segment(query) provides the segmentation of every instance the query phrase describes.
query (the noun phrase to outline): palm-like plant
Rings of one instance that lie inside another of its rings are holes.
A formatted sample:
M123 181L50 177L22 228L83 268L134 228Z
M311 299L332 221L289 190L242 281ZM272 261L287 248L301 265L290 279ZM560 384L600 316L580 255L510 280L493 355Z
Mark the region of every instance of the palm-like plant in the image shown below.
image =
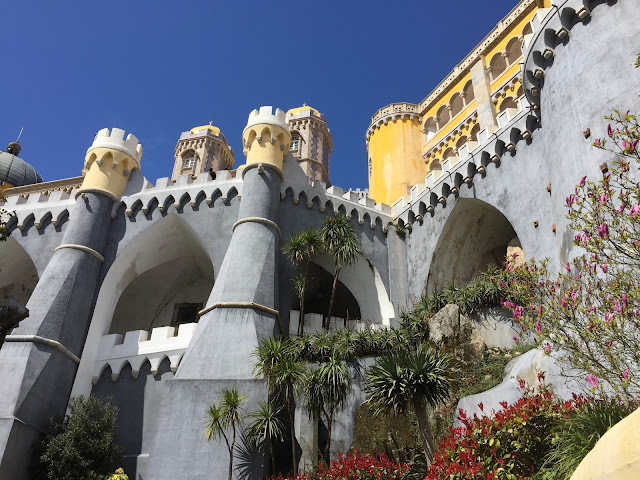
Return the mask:
M229 454L228 480L232 480L234 451L236 442L237 430L242 421L241 416L241 410L246 396L235 388L223 390L222 397L218 403L212 403L207 411L207 422L205 430L205 436L207 440L223 438L226 444ZM231 428L231 440L229 437L226 430Z
M450 394L453 370L450 357L432 348L426 347L418 347L417 351L398 353L381 357L366 372L366 390L370 397L365 401L372 405L375 415L390 413L398 414L412 406L416 414L422 443L426 458L430 462L433 458L434 447L433 438L427 416L427 407L432 408L446 400Z
M297 472L294 414L295 416L294 399L294 393L296 388L301 385L305 377L306 370L303 363L296 359L294 347L289 340L265 338L257 348L253 355L258 359L254 368L257 377L263 376L267 382L269 392L276 398L281 400L285 406L289 417L290 429L292 458L294 469L294 476Z
M345 362L340 359L334 348L326 362L322 363L319 368L312 370L307 376L304 386L308 411L310 415L317 419L324 417L328 432L328 438L323 455L326 465L330 463L331 436L334 417L336 412L343 408L351 388L351 374Z
M325 250L334 257L334 277L327 318L326 327L329 330L339 275L343 267L353 265L358 259L364 255L359 239L351 223L342 215L327 217L324 224L320 230L320 236Z
M284 436L284 426L282 420L278 417L283 407L276 407L270 402L259 402L258 409L248 415L253 420L248 427L248 435L262 445L268 445L271 458L271 464L272 474L276 476L276 458L274 444L275 441L281 441Z
M305 295L310 285L311 280L308 275L309 266L312 256L317 254L322 248L322 240L319 231L310 226L308 229L293 235L288 239L283 248L283 252L297 267L299 271L294 280L294 288L300 300L300 316L298 328L298 335L304 335L304 315L305 311L304 307Z

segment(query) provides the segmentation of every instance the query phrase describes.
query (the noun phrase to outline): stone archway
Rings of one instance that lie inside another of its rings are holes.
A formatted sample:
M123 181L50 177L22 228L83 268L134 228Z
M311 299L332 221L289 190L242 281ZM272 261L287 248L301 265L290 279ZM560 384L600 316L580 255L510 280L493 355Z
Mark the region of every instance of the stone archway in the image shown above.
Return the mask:
M17 240L10 236L6 241L0 243L0 305L5 305L12 296L24 305L26 305L38 281L38 274L35 265L31 258Z
M451 212L438 239L432 258L427 281L427 290L431 292L444 287L453 281L460 283L470 280L474 275L492 265L502 266L509 250L510 254L517 252L521 247L515 231L508 219L496 208L485 202L475 199L460 198Z

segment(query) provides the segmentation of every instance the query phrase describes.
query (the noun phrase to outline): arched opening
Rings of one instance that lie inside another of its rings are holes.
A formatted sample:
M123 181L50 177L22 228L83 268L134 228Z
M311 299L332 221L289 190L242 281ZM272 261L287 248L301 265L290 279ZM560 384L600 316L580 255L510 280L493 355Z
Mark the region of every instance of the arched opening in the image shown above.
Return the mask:
M431 140L435 136L438 129L437 126L436 121L433 117L429 117L424 124L425 142L427 142Z
M449 110L447 105L442 105L438 111L437 116L438 128L440 129L444 127L449 121L450 119Z
M469 105L474 99L474 95L473 86L471 81L470 81L465 84L465 85L463 89L463 96L465 105Z
M141 246L137 240L141 237L148 237L144 246L157 256L156 260L132 272L130 269L120 285L122 289L113 312L109 333L123 333L134 330L150 330L157 327L178 325L198 321L197 312L204 307L213 286L214 279L212 263L208 254L188 224L175 215L169 215L143 233L126 248L133 251ZM139 256L134 259L139 262ZM138 255L144 255L141 251Z
M199 158L195 151L190 149L182 153L182 171L193 170Z
M452 118L456 116L457 114L461 112L464 107L464 103L462 95L459 93L457 93L452 96L450 103L451 116Z
M522 54L522 44L520 40L516 37L517 38L512 38L509 42L506 47L507 61L508 65L512 65L521 58Z
M442 156L443 161L449 160L451 162L449 163L454 163L457 159L457 157L455 149L451 147L448 147L443 154L443 158Z
M511 97L505 97L500 104L499 111L500 112L502 112L509 108L513 108L518 109L518 105L516 101Z
M522 36L533 33L533 30L531 24L529 23L531 22L527 23L523 29L522 34Z
M467 136L464 135L460 137L456 143L456 149L459 151L468 141L468 140Z
M480 131L480 127L479 123L476 123L471 129L469 136L471 141L477 142L478 140L478 135Z
M518 248L520 244L515 231L508 219L496 208L482 201L476 199L460 198L455 205L442 230L432 257L427 283L427 288L429 292L442 288L454 281L458 284L466 282L479 272L491 265L503 266L510 247Z
M506 70L507 63L501 51L493 56L491 60L489 65L491 76L491 80L494 81Z
M11 297L13 297L22 304L26 305L38 282L38 276L36 268L30 257L24 249L15 238L10 237L5 241L0 243L0 305L6 305Z
M311 313L320 314L326 317L330 300L333 281L333 275L312 261L309 266L308 278L309 278L308 288L305 294L305 314ZM362 318L360 307L354 295L344 284L339 277L332 316L342 318L354 320ZM300 310L300 303L298 295L293 292L291 307L294 310Z
M429 172L433 174L433 176L434 180L439 178L442 176L443 172L442 166L439 160L438 159L434 159L429 166Z

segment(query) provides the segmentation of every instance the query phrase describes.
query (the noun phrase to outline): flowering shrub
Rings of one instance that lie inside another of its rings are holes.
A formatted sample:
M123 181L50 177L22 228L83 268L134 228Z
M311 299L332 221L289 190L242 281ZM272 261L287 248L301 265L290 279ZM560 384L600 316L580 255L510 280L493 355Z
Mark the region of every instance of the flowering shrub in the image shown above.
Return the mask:
M640 198L640 183L636 180L634 170L639 166L640 154L637 149L640 138L640 125L636 116L616 111L609 119L608 139L595 139L594 146L611 151L617 154L611 166L603 166L603 178L593 182L583 176L573 193L566 198L571 229L575 230L574 243L586 252L565 265L557 275L552 275L543 263L531 262L519 270L524 270L531 276L528 285L515 286L520 291L513 295L519 302L503 304L512 309L515 319L534 333L546 351L556 350L574 366L586 373L585 381L595 390L603 380L626 398L633 398L633 392L640 391L640 377L633 372L640 364Z
M501 403L503 409L489 417L467 417L464 411L459 410L459 418L464 426L456 428L450 427L450 434L440 442L433 461L425 480L474 480L505 479L512 480L529 478L542 467L543 460L551 446L551 435L553 427L557 421L566 418L576 407L586 400L582 397L575 397L573 401L561 402L554 399L550 390L542 386L537 392L527 391L515 404L508 406L506 402ZM521 387L526 387L521 380Z
M404 479L409 470L408 464L398 464L389 459L386 455L373 456L371 455L362 455L357 450L351 453L340 454L338 459L332 461L329 467L325 467L320 463L317 472L309 473L300 473L294 477L283 477L280 475L271 480L376 480L382 479L389 480L399 480Z

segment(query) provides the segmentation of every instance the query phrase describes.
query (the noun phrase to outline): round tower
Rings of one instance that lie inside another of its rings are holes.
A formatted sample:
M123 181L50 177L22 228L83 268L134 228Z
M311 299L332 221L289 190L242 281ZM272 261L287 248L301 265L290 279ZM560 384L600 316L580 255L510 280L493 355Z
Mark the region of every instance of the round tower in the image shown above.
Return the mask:
M247 125L243 132L243 153L247 156L246 167L242 170L243 179L251 166L260 164L267 165L277 170L281 178L283 177L282 170L283 159L290 147L291 135L285 117L285 113L278 108L273 115L271 106L262 106L259 110L254 110L250 113Z
M393 204L401 197L409 193L409 189L416 184L423 183L426 172L426 168L422 156L421 144L422 140L421 127L421 119L418 105L407 103L399 103L390 105L379 110L372 118L371 124L366 134L368 157L369 196L380 203Z
M87 150L82 174L84 178L82 185L76 196L84 192L100 193L114 200L118 199L124 191L130 174L134 170L140 168L140 161L143 150L136 137L131 134L124 138L125 131L114 127L110 132L108 128L104 128L97 133L91 147Z
M175 162L171 178L175 181L180 175L190 174L195 176L205 172L214 172L232 169L234 164L234 150L229 146L226 138L218 127L215 126L211 124L196 127L182 133L175 147Z
M290 154L297 160L311 181L320 181L330 185L330 155L332 147L332 138L324 115L313 107L303 104L303 106L287 110L286 118L291 134Z

